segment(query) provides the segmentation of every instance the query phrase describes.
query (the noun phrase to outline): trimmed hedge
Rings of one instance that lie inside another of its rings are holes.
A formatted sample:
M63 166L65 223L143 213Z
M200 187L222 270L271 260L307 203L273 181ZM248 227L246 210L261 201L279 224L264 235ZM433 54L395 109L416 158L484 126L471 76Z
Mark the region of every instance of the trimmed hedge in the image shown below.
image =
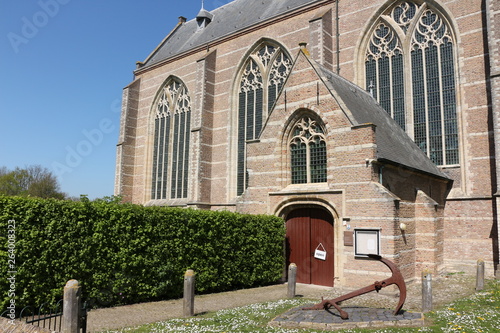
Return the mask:
M184 272L192 268L196 273L196 293L208 293L275 283L281 278L283 272L285 227L282 219L273 216L253 215L164 207L146 207L103 200L75 202L44 199L0 196L0 276L0 305L4 310L10 301L8 280L10 268L8 246L13 243L12 234L15 238L15 294L16 306L35 305L61 298L64 285L70 279L76 279L83 284L84 298L90 299L93 306L100 307L182 297ZM8 220L15 220L15 232L9 231Z

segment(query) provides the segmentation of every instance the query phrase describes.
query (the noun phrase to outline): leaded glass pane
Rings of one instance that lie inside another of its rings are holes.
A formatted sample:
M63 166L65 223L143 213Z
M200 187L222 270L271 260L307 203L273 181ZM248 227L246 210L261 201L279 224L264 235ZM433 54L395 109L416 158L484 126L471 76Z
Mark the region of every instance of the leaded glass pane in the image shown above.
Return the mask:
M394 118L404 128L405 117L404 100L404 64L401 45L396 33L392 28L384 23L380 23L372 34L367 52L365 61L366 79L366 88L390 116Z
M162 147L162 157L159 161L161 164L162 171L161 176L162 178L161 199L166 199L167 197L168 170L169 158L170 135L171 131L170 124L171 126L171 117L170 115L163 119L161 133L162 131L162 139L161 139L164 143Z
M257 108L263 104L256 100L263 95L257 91L262 91L263 85L263 80L261 72L257 64L254 60L250 59L247 64L240 83L238 114L238 151L237 174L237 194L241 195L246 187L245 145L246 140L250 140L255 138L256 122L256 114L263 112Z
M311 159L310 163L311 175L311 183L327 182L327 172L326 167L327 163L326 158L326 144L324 140L320 136L316 136L314 140L310 144L310 149Z
M168 161L168 151L166 151L166 147L168 147L168 138L166 135L167 128L166 127L167 118L160 118L159 138L160 144L159 148L158 169L159 170L158 175L157 182L158 186L157 191L157 199L161 199L165 198L165 193L167 186L166 168L164 163L166 158ZM169 121L171 116L168 116Z
M255 123L253 131L253 134L251 139L255 139L259 136L262 129L263 119L263 90L262 88L255 90L255 108L254 119Z
M376 83L378 82L377 75L377 64L373 57L370 56L366 62L365 64L366 78L366 90L370 92L374 98L378 100L377 88Z
M391 115L391 92L390 69L390 62L388 57L383 57L379 59L379 102L382 107Z
M442 18L430 9L426 9L419 20L412 41L412 48L422 54L422 59L425 75L422 98L426 104L427 131L421 141L426 140L426 152L431 160L438 165L450 165L459 163L458 154L458 134L456 118L456 104L455 77L453 54L453 46L448 28Z
M185 161L184 161L186 145L186 133L185 129L186 123L186 113L180 113L179 140L178 142L179 148L177 171L178 176L177 181L176 198L182 198L183 190L183 185L185 177L184 170L184 165Z
M153 151L152 190L151 195L153 199L160 199L164 198L164 192L167 186L167 179L165 176L165 161L168 160L168 155L166 151L166 143L169 139L165 139L168 132L167 125L171 116L165 116L167 117L155 118L155 131Z
M152 199L187 198L187 192L183 189L187 188L187 168L189 157L189 145L187 144L190 133L190 124L189 120L190 108L190 98L184 85L174 80L172 80L163 88L157 103L157 111L155 121L153 153L152 180L152 188L151 195Z
M190 100L184 87L180 87L177 89L178 93L176 100L176 105L173 128L173 136L174 140L172 150L171 180L170 197L171 199L188 197L186 189L188 176L187 171L189 160L189 147L188 143L190 132L189 116L190 112Z
M292 180L292 184L298 184L307 183L307 148L306 144L299 139L295 139L297 140L292 141L290 148L291 148L291 166Z
M246 133L245 139L248 140L252 140L255 136L254 132L255 126L255 117L256 113L255 106L255 99L256 91L254 90L250 90L252 91L247 92L246 99L246 129L245 133Z
M245 166L245 132L246 104L246 92L240 92L239 97L238 120L238 141L237 174L237 195L241 195L245 188L245 177L246 173Z
M282 88L291 68L292 63L288 56L277 47L270 45L265 45L252 54L246 64L241 79L238 100L238 148L237 171L237 195L241 195L247 186L248 182L248 176L246 170L246 165L245 154L247 140L257 139L262 130L266 115L264 111L270 112ZM264 78L262 73L268 73L268 77Z
M441 94L438 55L438 48L434 45L433 45L425 49L427 94L426 92L427 99L429 138L429 156L434 163L439 165L443 165L442 146L442 132L441 127L442 123L441 110L441 103L440 98Z
M366 88L380 104L395 120L402 128L406 129L406 109L412 112L414 141L437 165L451 165L459 163L455 76L454 45L449 28L443 18L426 3L420 5L410 1L401 1L384 14L392 19L380 20L372 34L366 49L365 66L365 82ZM403 48L395 33L398 28L401 34L406 34L409 44ZM411 65L409 86L405 87L405 64ZM405 94L411 94L411 105L405 105Z
M261 71L257 63L251 58L247 64L240 83L238 114L238 151L237 174L237 194L241 196L246 186L245 145L246 140L250 140L255 139L262 126L262 107L263 89L264 85ZM258 52L262 60L267 56L268 49L262 49Z
M404 130L406 129L405 104L404 97L404 76L403 55L400 53L392 57L392 94L393 92L392 100L393 106L392 104L393 116L394 120L398 123L400 127Z
M425 90L423 56L423 51L419 49L412 52L412 81L413 93L414 139L415 143L425 152L427 153L427 118L426 113Z
M158 134L159 124L159 120L157 117L155 120L155 129L154 133L155 133L154 139L153 150L153 162L152 179L153 179L151 191L151 197L152 199L156 199L157 195L157 183L156 181L157 177L158 165L157 161L158 159L159 141Z
M176 198L176 188L178 176L178 166L179 158L178 154L179 150L179 136L180 132L179 119L179 114L175 114L174 119L174 130L173 137L176 143L173 146L172 156L171 179L171 195L170 193L171 198Z
M295 126L292 132L293 136L290 142L291 166L291 178L292 184L327 182L327 172L326 170L327 164L326 143L322 128L314 121L309 118L302 118Z
M445 142L446 152L445 156L446 160L446 164L459 164L458 153L458 129L456 111L456 98L454 73L453 50L453 45L451 42L447 42L441 45L441 60L443 89L443 100L445 131Z
M189 110L186 114L186 118L185 136L184 159L183 178L182 176L183 181L183 185L182 183L183 189L182 196L183 198L187 198L188 193L189 165L189 156L190 138L191 128L190 130L191 117L191 113Z

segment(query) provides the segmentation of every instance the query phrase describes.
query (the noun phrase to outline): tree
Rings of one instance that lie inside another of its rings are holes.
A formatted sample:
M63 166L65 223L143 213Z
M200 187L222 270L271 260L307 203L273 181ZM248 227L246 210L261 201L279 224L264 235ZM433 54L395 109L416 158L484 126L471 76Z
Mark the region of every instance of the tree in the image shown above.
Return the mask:
M38 165L32 165L23 169L16 167L14 171L10 171L5 167L0 167L0 194L15 196L32 196L44 198L50 198L65 199L65 194L60 191L60 186L56 178L48 169Z

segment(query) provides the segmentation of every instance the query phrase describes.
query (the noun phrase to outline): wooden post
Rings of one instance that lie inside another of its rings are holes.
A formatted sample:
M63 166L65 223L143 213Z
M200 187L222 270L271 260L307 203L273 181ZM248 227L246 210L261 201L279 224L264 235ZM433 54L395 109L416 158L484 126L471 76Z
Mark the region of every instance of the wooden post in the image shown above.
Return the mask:
M184 290L183 309L183 313L185 317L190 317L194 315L194 305L195 283L195 272L192 270L187 270L184 277Z
M296 280L297 270L297 266L294 262L289 265L288 274L288 292L287 294L288 298L294 298L296 294Z
M432 303L432 274L428 271L423 271L422 274L422 312L427 312L432 311L433 306Z
M80 320L81 298L81 288L77 280L69 280L64 287L63 306L62 331L64 333L80 333Z
M484 289L484 277L485 273L484 260L481 259L477 261L477 265L476 284L476 291L480 291Z

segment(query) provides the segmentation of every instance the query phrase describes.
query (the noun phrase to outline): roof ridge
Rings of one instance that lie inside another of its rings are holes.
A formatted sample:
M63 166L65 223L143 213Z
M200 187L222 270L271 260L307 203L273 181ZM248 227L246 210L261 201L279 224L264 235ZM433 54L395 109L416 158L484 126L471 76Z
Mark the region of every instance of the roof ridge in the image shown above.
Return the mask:
M197 34L198 30L198 22L196 17L191 19L183 24L171 34L170 38L166 38L157 48L142 64L141 69L146 68L150 66L193 49L227 37L254 26L263 23L280 16L287 15L292 12L301 12L303 8L311 8L331 2L332 0L240 0L233 0L219 7L207 12L214 16L212 22L204 29L202 34Z

